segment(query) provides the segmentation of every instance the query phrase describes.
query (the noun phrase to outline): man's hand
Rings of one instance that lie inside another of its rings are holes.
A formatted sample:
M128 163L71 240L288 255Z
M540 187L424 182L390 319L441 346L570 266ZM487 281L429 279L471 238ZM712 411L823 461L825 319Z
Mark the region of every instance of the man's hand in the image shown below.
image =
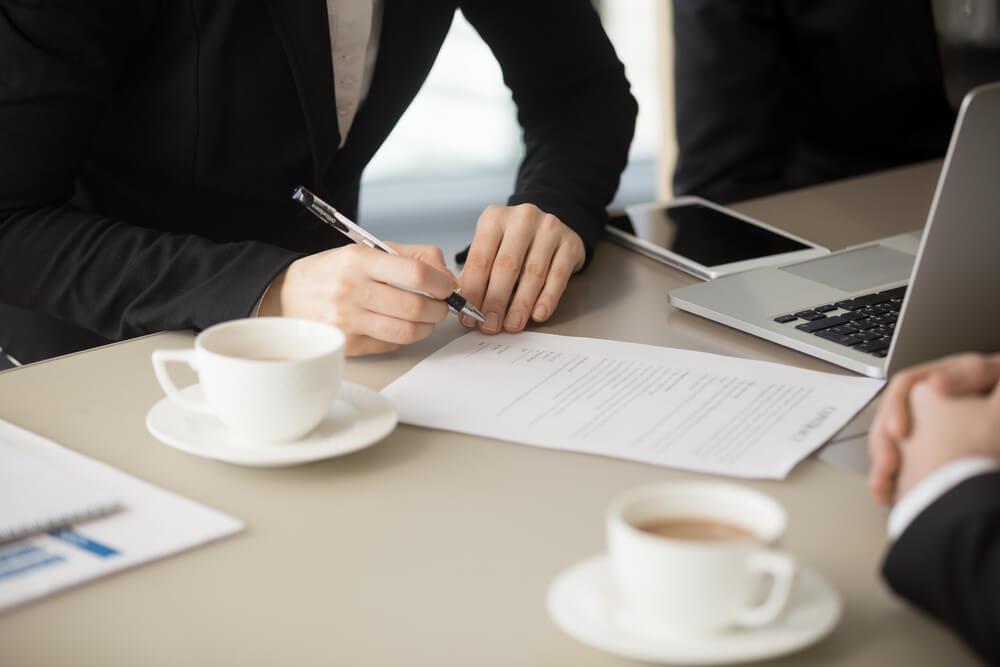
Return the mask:
M963 354L948 357L911 368L896 375L883 396L869 434L869 451L871 462L869 485L875 500L888 506L896 495L896 481L900 466L900 444L910 433L913 420L911 413L911 394L917 383L928 382L932 388L943 395L960 397L982 395L991 391L1000 380L1000 355Z
M442 300L457 287L457 282L445 265L441 250L433 246L390 244L401 256L396 256L355 244L315 254L295 261L272 282L261 304L259 314L294 317L323 321L340 328L346 335L346 354L350 356L387 352L429 336L435 324L447 317L448 307ZM434 299L398 288L405 287L430 294Z
M984 456L1000 459L1000 388L994 388L988 396L975 395L956 398L947 394L932 377L915 384L910 395L912 433L900 446L900 469L895 491L895 500L900 499L923 479L949 462L968 456Z
M540 323L549 318L557 306L571 276L582 267L585 259L584 245L579 236L557 218L529 203L513 207L491 206L480 217L466 263L460 277L463 296L479 308L487 320L479 326L484 333L518 332L524 329L529 317ZM474 321L463 317L463 325L474 326Z

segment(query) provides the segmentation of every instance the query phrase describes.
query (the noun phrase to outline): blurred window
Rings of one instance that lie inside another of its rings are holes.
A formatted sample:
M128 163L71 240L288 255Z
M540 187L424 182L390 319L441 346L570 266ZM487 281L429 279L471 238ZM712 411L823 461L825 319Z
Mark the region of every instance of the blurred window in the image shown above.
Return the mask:
M364 224L384 236L401 241L439 243L449 252L462 248L471 238L477 215L489 203L502 203L510 192L522 150L515 108L494 56L469 23L458 12L438 58L422 90L367 169L362 192L362 219ZM656 3L664 0L619 0L601 3L601 14L640 105L637 133L617 203L650 200L656 195L656 162L661 143L662 122L660 112Z

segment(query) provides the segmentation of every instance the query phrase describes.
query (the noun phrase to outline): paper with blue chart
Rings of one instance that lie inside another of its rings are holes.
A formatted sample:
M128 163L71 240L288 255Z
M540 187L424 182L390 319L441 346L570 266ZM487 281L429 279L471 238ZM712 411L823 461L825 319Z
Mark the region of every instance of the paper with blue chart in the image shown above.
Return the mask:
M65 472L89 486L117 499L121 506L116 513L17 541L0 545L0 612L62 589L196 546L240 531L243 525L239 520L144 482L109 466L79 454L6 422L0 421L0 442Z

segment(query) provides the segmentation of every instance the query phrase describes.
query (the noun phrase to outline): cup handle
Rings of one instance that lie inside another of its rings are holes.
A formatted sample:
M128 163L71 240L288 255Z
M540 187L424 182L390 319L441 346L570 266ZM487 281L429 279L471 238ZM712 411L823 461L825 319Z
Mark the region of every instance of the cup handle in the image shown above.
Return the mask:
M205 400L195 401L182 395L170 377L166 367L167 362L183 362L194 368L194 349L176 350L159 349L152 352L152 360L155 376L168 398L187 410L201 414L214 415L214 412Z
M773 622L787 607L795 580L798 567L795 558L785 553L774 551L761 551L750 556L749 568L757 575L771 575L771 586L768 596L760 605L741 610L736 619L736 624L743 627L759 627Z

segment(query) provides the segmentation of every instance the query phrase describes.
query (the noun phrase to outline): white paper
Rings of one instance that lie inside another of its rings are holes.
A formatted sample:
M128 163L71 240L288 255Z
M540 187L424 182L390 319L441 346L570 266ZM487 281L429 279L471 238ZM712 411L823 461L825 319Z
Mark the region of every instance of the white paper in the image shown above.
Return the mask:
M52 465L61 467L85 483L105 490L120 499L123 509L110 516L81 523L68 528L0 546L0 612L59 590L142 563L176 553L237 532L243 529L242 522L222 513L153 486L104 464L62 447L35 434L0 420L0 439Z
M505 334L489 337L474 331L446 345L382 391L396 406L402 422L549 448L589 453L702 472L748 478L782 479L802 459L831 437L871 400L884 383L878 380L815 372L777 364L655 346L534 333Z
M6 442L0 437L0 543L11 541L87 519L108 514L118 508L119 500L105 489L84 483L63 468L41 460L30 452Z

